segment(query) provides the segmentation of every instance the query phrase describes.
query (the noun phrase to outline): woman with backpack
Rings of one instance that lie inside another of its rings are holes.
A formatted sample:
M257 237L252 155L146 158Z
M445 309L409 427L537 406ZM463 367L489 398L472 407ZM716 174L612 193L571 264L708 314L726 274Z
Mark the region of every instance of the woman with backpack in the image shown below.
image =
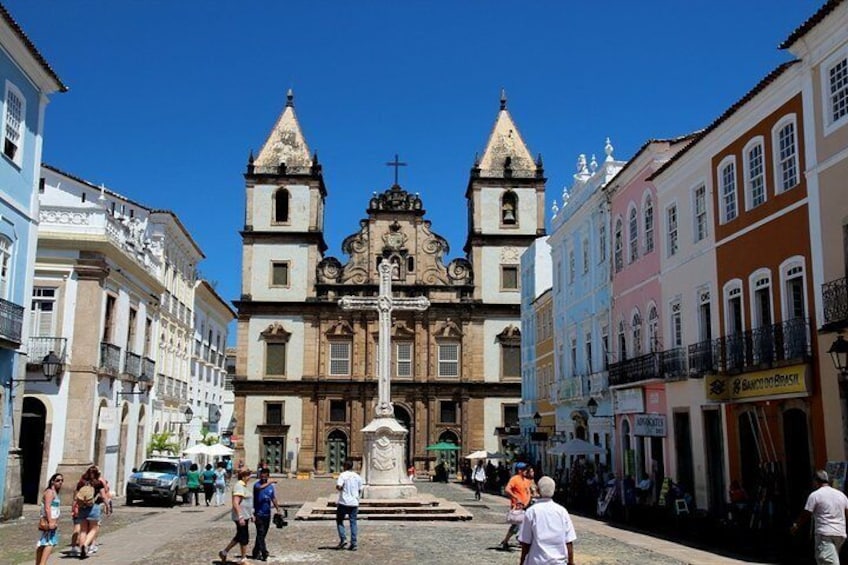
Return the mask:
M58 544L58 520L60 513L60 505L59 492L63 484L63 476L58 473L51 477L47 486L43 493L39 521L40 538L37 544L36 565L46 565L53 548Z
M109 496L107 487L97 466L91 466L77 484L74 501L78 509L75 522L80 524L80 532L78 541L79 547L79 557L84 558L90 553L97 553L97 547L92 544L97 535L101 519L104 512L108 515L110 511L108 503Z

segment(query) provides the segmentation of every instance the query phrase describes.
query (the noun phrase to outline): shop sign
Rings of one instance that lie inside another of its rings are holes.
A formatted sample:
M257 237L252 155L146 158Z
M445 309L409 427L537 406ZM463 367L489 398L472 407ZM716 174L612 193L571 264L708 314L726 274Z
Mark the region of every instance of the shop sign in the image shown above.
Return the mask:
M613 390L614 412L618 414L643 413L645 409L643 390L642 388L632 388L628 389Z
M98 423L98 429L105 430L113 429L117 423L117 408L102 407L99 412Z
M637 414L634 418L634 436L662 437L666 437L666 416L662 414L652 414Z
M714 402L730 402L751 400L772 397L780 397L805 396L809 395L809 385L807 377L807 365L798 365L731 376L723 376L713 375L705 378L706 395L708 400Z

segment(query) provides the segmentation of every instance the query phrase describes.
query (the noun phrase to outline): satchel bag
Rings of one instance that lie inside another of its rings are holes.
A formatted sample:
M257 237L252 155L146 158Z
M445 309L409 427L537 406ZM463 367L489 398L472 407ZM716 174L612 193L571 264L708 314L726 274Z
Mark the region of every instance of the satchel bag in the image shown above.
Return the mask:
M50 524L48 518L41 516L39 520L38 527L39 531L51 531L53 528L50 527Z
M524 521L525 515L525 509L510 509L507 513L506 521L510 524L515 525L520 525Z

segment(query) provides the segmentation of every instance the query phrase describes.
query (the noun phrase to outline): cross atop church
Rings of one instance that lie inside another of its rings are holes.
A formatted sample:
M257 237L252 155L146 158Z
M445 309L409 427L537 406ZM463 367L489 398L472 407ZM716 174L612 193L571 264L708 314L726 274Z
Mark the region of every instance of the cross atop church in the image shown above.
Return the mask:
M379 294L375 297L346 296L339 299L338 304L344 310L377 310L379 320L378 349L378 401L375 412L377 418L385 417L394 418L394 411L390 396L391 354L391 315L394 310L404 310L423 311L429 309L430 303L426 297L405 298L401 297L396 298L392 296L392 266L389 261L383 261L378 268L380 277Z
M402 167L407 166L407 163L399 161L399 156L396 154L393 162L387 162L385 166L394 167L394 186L399 186L398 180L398 176L399 168Z

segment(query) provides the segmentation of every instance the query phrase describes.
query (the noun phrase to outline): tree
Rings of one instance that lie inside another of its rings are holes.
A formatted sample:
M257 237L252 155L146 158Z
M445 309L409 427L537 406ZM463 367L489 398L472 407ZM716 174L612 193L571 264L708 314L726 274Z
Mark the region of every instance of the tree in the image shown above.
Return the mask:
M163 432L161 433L154 433L151 438L147 451L149 456L153 454L153 452L177 454L180 450L180 446L171 440L171 434L168 432Z
M200 443L209 446L219 443L219 437L215 435L210 434L209 430L205 427L201 429L201 438Z

